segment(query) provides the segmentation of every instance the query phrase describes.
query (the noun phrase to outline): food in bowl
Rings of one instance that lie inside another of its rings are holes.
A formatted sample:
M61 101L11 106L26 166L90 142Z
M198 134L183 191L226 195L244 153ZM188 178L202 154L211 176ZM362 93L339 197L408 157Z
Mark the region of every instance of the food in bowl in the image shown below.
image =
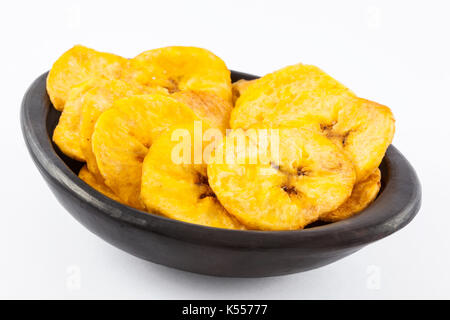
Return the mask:
M187 222L213 227L243 230L299 230L317 221L334 222L349 218L365 209L376 197L380 188L381 175L378 167L393 138L395 127L393 114L388 107L362 98L315 66L300 64L286 67L255 80L231 83L230 72L222 60L206 49L190 47L167 47L147 51L129 59L76 45L56 61L47 78L47 91L54 107L62 112L52 139L64 154L85 164L78 176L94 189L120 203L148 212Z

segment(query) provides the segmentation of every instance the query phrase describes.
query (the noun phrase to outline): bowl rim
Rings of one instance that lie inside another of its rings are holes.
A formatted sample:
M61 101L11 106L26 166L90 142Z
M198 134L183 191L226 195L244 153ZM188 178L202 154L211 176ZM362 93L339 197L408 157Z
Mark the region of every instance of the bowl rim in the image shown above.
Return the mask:
M52 106L46 91L46 80L48 72L45 72L31 84L24 96L21 108L21 125L23 136L30 154L42 175L57 186L74 195L79 201L95 208L111 219L121 223L183 241L212 246L261 249L282 248L327 248L342 249L352 246L361 246L385 237L402 228L414 218L421 206L421 185L413 168L401 153L392 144L388 149L382 164L383 177L387 182L375 201L367 208L357 215L342 221L301 230L277 231L233 230L209 227L176 220L138 210L119 203L105 196L82 181L57 154L47 131L47 117ZM232 80L259 78L256 76L231 70Z

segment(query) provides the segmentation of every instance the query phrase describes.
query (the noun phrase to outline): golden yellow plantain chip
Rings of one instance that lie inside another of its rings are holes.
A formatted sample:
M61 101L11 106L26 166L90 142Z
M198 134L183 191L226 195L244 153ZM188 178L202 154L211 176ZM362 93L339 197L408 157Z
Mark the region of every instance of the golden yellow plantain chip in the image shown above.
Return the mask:
M194 164L194 131L192 125L180 127L175 127L159 137L151 147L144 161L142 172L142 180L141 197L148 211L157 213L173 219L213 227L233 229L245 229L242 225L229 215L219 202L209 186L206 171L206 163Z
M47 77L47 91L55 109L62 110L72 87L93 77L104 77L110 79L116 79L120 77L123 68L127 63L127 59L113 54L100 52L94 50L80 45L76 45L64 53L53 65Z
M258 123L276 127L281 126L304 127L320 132L331 139L344 150L355 166L358 181L362 181L378 167L394 135L394 119L392 113L388 107L355 96L351 91L315 66L299 64L287 67L258 79L242 93L232 112L230 122L232 128L248 128Z
M111 108L115 100L133 95L141 94L140 93L139 89L127 83L120 80L104 80L89 90L85 95L79 117L79 127L78 132L80 148L88 167L89 171L95 176L97 180L102 180L102 177L98 169L95 156L92 150L91 138L97 120L102 113L108 109ZM64 109L63 116L66 111L66 109Z
M255 82L255 80L248 80L242 79L232 83L232 95L233 105L235 104L237 100L241 95L251 84Z
M108 197L116 201L121 202L121 200L116 196L112 190L101 181L97 180L95 176L87 169L86 165L84 165L81 169L78 175L80 179L96 190Z
M348 103L330 123L320 125L320 132L329 138L338 145L342 147L346 154L354 163L357 175L357 182L364 181L367 177L371 175L380 164L388 147L392 141L395 129L395 122L391 110L387 107L374 102L359 98L353 98Z
M92 148L100 172L104 179L106 185L112 189L114 193L118 195L122 201L133 207L143 209L143 204L140 198L140 192L142 164L150 146L159 135L173 126L198 119L190 108L172 98L158 94L152 95L138 95L116 100L111 108L102 113L98 119L92 137Z
M217 128L224 132L229 126L229 121L232 105L214 93L205 91L194 91L188 90L186 91L179 91L171 95L175 99L184 103L191 108L198 117L207 123L210 127Z
M229 134L216 150L212 162L208 164L209 184L223 206L243 224L251 229L272 230L289 230L300 229L317 220L322 213L331 211L337 208L350 196L355 179L355 174L353 165L340 149L324 136L305 129L293 128L269 129L266 135L260 133L264 131L250 129L246 131L238 129Z
M327 222L333 222L343 220L352 216L360 212L369 206L376 197L380 189L381 185L381 173L378 168L363 181L356 183L353 189L351 196L339 207L335 210L325 213L320 216L320 220Z
M186 90L201 91L209 91L215 93L226 101L231 103L231 83L230 72L223 61L211 52L205 49L193 47L172 46L146 51L133 58L129 62L125 77L128 81L135 82L145 86L154 87L162 87L167 89L169 93Z
M85 158L80 146L80 134L79 136L80 126L81 110L85 95L95 84L95 79L90 79L78 85L73 86L69 93L64 109L58 121L58 123L54 130L52 139L62 152L68 156L79 161L85 161ZM104 81L100 79L99 81Z
M64 153L69 156L80 161L87 161L91 172L96 174L96 171L92 170L93 166L87 159L90 154L86 155L87 149L86 142L83 146L83 141L88 135L90 151L90 139L98 114L112 105L113 100L122 97L139 93L139 92L125 82L118 80L110 80L102 78L93 78L73 87L70 92L69 96L53 134L53 140Z

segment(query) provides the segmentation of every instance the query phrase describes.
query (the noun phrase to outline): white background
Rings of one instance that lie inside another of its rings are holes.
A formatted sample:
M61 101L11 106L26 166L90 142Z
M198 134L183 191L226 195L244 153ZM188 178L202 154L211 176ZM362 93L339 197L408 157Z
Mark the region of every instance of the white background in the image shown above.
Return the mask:
M448 1L244 1L126 1L1 1L0 8L1 51L0 104L1 179L0 197L2 201L0 226L0 298L223 298L270 298L301 299L326 298L450 298L450 191L450 110L450 25ZM224 279L186 273L143 261L118 250L92 234L72 218L57 202L40 176L26 150L19 125L19 108L23 94L32 81L51 66L57 57L76 43L130 57L148 49L169 45L190 45L208 48L224 59L230 69L261 75L286 65L302 62L317 65L348 86L359 95L390 106L398 120L394 143L416 168L423 186L423 205L416 219L401 231L331 265L305 273L279 277L256 279Z

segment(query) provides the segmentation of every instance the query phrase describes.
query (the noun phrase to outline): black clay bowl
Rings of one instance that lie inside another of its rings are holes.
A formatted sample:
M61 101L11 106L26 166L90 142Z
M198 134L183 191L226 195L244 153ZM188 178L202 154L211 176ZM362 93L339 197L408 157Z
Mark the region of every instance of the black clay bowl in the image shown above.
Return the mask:
M52 106L46 92L46 74L42 74L30 87L23 99L21 114L22 131L29 151L37 167L58 200L76 219L94 233L113 245L134 255L153 262L182 270L217 276L258 277L280 275L304 271L326 265L357 251L368 244L385 237L402 228L412 220L418 211L421 203L421 187L415 172L409 163L395 147L390 147L380 167L382 171L382 190L373 204L361 213L345 221L324 225L315 225L303 230L274 232L226 230L186 223L139 211L115 202L92 189L76 176L81 164L61 154L50 138L60 115ZM232 72L232 80L256 78L247 74Z

